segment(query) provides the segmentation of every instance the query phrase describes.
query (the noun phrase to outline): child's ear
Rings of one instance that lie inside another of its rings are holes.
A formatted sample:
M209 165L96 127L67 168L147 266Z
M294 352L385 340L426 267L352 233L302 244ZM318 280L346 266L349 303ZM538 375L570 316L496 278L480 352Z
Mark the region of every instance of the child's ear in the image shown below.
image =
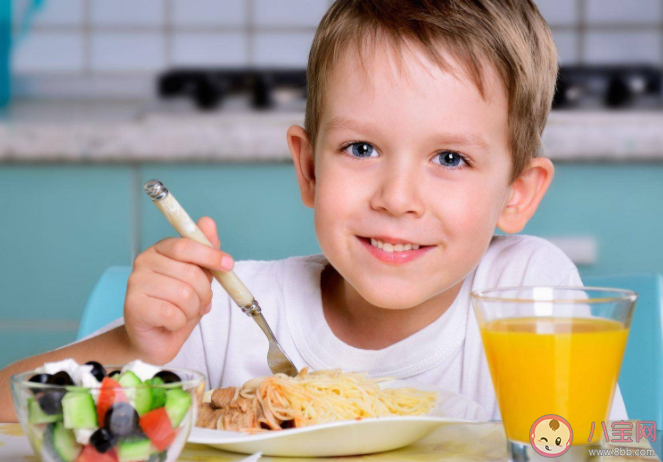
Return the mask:
M313 208L314 202L315 184L314 153L306 131L302 126L293 125L288 129L287 138L289 148L294 164L302 200L305 206Z
M509 197L497 223L497 227L505 233L516 233L522 231L537 209L554 176L554 166L548 158L533 158L521 175L510 185Z

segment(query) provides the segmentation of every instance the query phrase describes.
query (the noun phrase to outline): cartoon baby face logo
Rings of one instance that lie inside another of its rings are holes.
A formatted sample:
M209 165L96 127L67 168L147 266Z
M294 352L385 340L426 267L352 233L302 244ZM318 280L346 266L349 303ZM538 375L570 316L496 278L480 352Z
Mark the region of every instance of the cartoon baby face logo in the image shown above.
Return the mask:
M539 454L545 457L557 457L563 454L570 448L573 438L573 433L570 424L563 418L557 415L549 414L541 417L535 421L530 430L530 442L533 449Z

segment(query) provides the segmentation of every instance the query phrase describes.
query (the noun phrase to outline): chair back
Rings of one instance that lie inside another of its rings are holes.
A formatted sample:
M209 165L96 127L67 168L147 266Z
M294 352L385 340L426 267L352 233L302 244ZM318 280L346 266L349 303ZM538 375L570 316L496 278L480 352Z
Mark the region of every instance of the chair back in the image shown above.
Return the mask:
M127 286L127 282L131 271L131 267L125 266L110 267L104 272L94 288L85 307L77 335L77 339L81 339L119 318L123 315L123 309Z

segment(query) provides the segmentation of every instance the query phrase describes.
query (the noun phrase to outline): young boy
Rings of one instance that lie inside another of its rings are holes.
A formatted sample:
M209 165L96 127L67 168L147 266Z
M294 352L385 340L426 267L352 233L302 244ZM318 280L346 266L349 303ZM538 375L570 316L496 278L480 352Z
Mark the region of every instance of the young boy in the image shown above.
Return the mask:
M314 208L316 232L323 254L275 261L244 261L233 268L255 295L276 336L297 367L334 368L416 380L445 387L475 400L496 420L500 417L470 297L471 291L501 286L582 285L576 268L562 252L542 239L523 236L493 236L495 226L507 233L519 233L536 210L554 175L551 161L536 156L553 95L558 59L549 29L531 0L338 0L323 18L313 42L308 65L308 93L305 127L290 126L287 137L304 205ZM247 379L271 374L266 362L267 339L212 278L207 269L228 270L234 266L230 255L186 239L160 240L137 257L128 286L124 316L96 336L58 350L18 362L1 372L0 420L14 419L7 382L9 375L61 358L120 364L138 358L153 363L192 368L206 373L209 388L244 384ZM198 224L211 241L218 243L215 223L203 217ZM626 418L622 397L617 391L610 418Z

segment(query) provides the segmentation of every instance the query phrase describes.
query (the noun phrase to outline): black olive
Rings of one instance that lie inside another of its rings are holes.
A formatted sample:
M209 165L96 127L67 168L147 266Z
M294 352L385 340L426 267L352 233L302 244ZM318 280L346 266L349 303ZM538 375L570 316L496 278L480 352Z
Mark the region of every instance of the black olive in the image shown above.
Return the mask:
M113 371L108 374L108 377L111 378L115 376L116 375L120 375L121 373L121 371L117 370L115 371Z
M49 383L54 385L63 386L73 386L74 383L71 377L68 373L64 371L60 371L53 375L52 376Z
M43 373L41 374L37 374L28 379L28 382L36 383L41 384L46 384L50 383L51 378L50 374ZM28 388L34 393L36 393L44 389L36 388Z
M137 412L130 404L120 402L112 405L105 415L104 424L105 428L115 435L120 436L125 436L130 434L137 430L139 421L139 417Z
M163 370L155 374L154 377L158 377L162 379L164 383L164 384L181 382L181 381L180 377L176 374L172 372L167 370Z
M29 382L44 384L49 383L49 379L51 378L51 374L41 373L42 374L37 374L28 379Z
M93 366L91 373L95 377L100 383L107 374L105 368L99 363L95 361L90 361L84 364Z
M118 437L110 432L107 428L101 427L92 434L90 438L90 444L100 453L105 453L111 449L118 442Z
M49 415L55 415L62 414L62 399L65 394L65 390L55 389L48 390L41 390L35 394L37 402L42 410Z

